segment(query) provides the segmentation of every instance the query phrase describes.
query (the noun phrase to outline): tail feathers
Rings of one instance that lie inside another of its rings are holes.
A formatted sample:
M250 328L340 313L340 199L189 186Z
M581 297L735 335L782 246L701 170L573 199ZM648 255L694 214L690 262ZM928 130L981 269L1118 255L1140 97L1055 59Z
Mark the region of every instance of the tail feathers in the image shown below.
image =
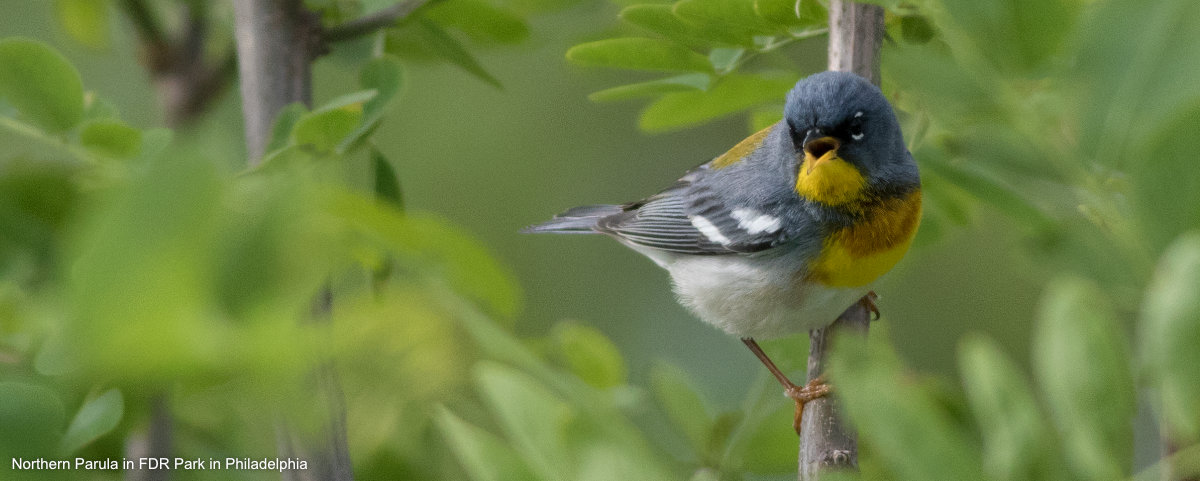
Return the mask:
M595 233L594 227L600 219L622 212L623 208L618 205L587 205L570 209L556 216L549 221L522 229L521 233L545 233L580 234Z

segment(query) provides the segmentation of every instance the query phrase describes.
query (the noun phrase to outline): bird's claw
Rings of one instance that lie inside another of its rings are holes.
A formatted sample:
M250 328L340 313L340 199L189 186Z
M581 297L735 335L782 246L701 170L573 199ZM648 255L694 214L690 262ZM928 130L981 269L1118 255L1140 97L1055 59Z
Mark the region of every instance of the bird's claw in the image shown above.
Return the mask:
M803 412L805 404L811 401L818 399L827 395L832 391L832 387L826 383L823 375L809 381L803 386L798 386L793 384L786 387L784 394L795 401L796 406L793 423L793 427L798 435L801 433Z

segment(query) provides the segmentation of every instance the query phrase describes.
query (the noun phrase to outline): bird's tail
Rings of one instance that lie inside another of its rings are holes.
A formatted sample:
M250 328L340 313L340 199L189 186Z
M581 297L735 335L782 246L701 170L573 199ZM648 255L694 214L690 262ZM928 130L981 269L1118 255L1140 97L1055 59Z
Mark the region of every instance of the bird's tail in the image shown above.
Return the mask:
M581 234L596 233L595 226L600 219L622 212L623 208L619 205L588 205L573 208L557 215L547 222L527 227L521 230L522 233L547 233L570 234Z

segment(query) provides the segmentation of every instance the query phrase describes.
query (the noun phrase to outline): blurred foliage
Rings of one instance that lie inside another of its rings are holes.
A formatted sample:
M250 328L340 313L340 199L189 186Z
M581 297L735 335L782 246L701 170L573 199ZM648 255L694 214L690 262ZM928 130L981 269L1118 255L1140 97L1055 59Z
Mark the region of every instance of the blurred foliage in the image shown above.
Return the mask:
M563 321L542 338L517 337L510 329L521 295L506 268L464 230L426 212L401 212L405 183L371 136L405 93L406 65L436 59L492 85L501 84L472 50L518 42L530 35L524 16L563 5L551 0L444 0L336 54L352 60L359 84L311 110L294 104L278 116L266 158L254 169L235 172L221 167L239 164L181 148L173 131L128 125L53 48L22 38L0 42L0 329L0 454L27 458L120 458L124 443L146 426L151 394L166 391L176 426L176 449L183 457L275 456L272 420L282 413L321 418L302 389L314 361L333 358L343 381L354 467L363 478L508 480L617 479L778 479L794 477L796 454L790 404L780 399L774 381L762 374L735 409L717 409L685 371L668 363L655 364L647 386L637 385L619 348L588 323ZM899 111L928 196L923 242L994 209L1012 218L1027 237L1025 249L1056 271L1036 317L1030 374L986 336L970 336L959 347L961 387L908 370L881 336L839 340L831 374L861 438L860 473L838 473L834 479L1180 479L1200 475L1200 380L1195 346L1200 345L1200 186L1192 158L1200 148L1199 53L1195 49L1200 8L1188 1L1020 0L986 4L964 0L877 1L888 10L883 87ZM673 3L622 3L620 18L637 32L583 43L566 53L574 64L660 73L592 94L595 101L647 98L640 127L663 132L747 112L753 129L779 119L784 93L800 75L794 63L826 30L824 5L816 1L679 0ZM1142 389L1173 454L1135 473L1132 451L1137 388ZM54 4L71 38L98 47L108 45L107 1L60 1ZM389 8L391 1L308 0L330 26ZM330 323L308 323L315 295L328 285L335 294ZM112 479L119 473L61 472L62 478ZM228 473L178 472L180 479L226 479ZM47 472L9 472L3 478L46 479ZM782 368L795 372L804 360L783 356Z

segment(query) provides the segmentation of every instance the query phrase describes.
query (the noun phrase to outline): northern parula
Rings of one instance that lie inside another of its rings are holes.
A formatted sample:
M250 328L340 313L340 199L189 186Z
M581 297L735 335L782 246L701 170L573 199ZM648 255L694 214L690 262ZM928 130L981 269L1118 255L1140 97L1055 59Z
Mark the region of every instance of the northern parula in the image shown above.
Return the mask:
M907 149L892 107L877 87L856 74L830 71L812 75L799 81L787 95L783 120L746 138L720 156L686 173L672 186L643 200L619 205L589 205L569 209L549 221L524 230L533 233L605 233L646 256L669 271L679 301L703 320L743 339L797 401L797 430L804 403L829 391L822 383L795 386L780 372L752 339L776 337L826 326L850 305L870 292L871 284L892 268L909 249L921 217L921 194L918 167Z

